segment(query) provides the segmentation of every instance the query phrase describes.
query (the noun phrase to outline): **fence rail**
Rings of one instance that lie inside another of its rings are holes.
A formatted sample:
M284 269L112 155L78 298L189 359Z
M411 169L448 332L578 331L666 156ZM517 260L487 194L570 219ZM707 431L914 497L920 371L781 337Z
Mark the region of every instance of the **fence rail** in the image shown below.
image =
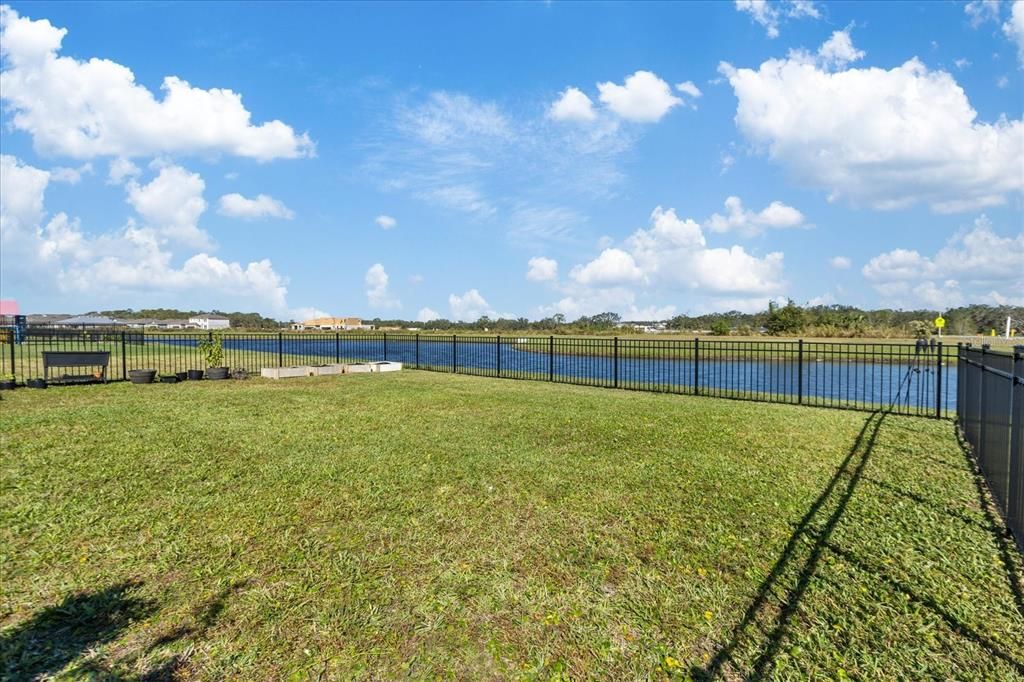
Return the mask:
M885 409L902 414L950 418L955 413L958 387L957 348L887 343L780 341L775 340L591 338L551 336L457 336L375 333L279 333L225 334L223 338L225 365L257 371L264 367L360 361L396 360L418 369L514 379L537 380L624 389L689 394L850 409ZM0 367L7 365L20 382L43 375L42 350L107 350L111 355L108 377L123 380L131 369L152 368L165 373L204 368L198 346L210 333L158 333L94 330L48 334L38 328L16 342L9 332L0 348Z
M993 352L986 344L980 348L958 344L958 373L957 420L962 436L970 444L979 467L987 480L990 490L1020 549L1024 553L1024 346L1017 346L1012 354Z

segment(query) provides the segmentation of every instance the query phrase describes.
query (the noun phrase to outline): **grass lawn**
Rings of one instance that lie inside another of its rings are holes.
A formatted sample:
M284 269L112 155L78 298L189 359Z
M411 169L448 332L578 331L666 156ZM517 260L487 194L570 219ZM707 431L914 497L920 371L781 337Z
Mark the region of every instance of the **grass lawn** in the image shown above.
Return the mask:
M271 381L89 386L7 392L0 403L0 571L0 678L21 679L58 674L68 678L219 679L483 678L630 679L697 677L1024 679L1024 616L1019 559L999 532L947 421L404 371L393 374Z

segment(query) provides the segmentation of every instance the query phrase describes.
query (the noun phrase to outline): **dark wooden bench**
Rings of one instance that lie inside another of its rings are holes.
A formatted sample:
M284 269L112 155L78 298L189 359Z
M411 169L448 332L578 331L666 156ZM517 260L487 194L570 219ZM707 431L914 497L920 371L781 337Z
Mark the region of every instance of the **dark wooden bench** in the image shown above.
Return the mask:
M49 380L49 369L57 368L101 367L100 379L106 384L107 378L107 370L109 363L110 351L43 351L43 357L44 379ZM85 377L77 376L74 379L95 378L90 375Z

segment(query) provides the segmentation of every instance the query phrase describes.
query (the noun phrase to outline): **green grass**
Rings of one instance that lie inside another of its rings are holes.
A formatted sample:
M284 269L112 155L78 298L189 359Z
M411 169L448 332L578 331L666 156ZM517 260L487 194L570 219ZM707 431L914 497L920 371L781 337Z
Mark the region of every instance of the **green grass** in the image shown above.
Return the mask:
M629 679L702 677L1024 679L1024 619L1018 558L1000 534L947 421L415 372L280 381L88 386L4 393L0 408L3 453L0 498L0 674L12 679L55 674L68 678L305 679L398 678Z

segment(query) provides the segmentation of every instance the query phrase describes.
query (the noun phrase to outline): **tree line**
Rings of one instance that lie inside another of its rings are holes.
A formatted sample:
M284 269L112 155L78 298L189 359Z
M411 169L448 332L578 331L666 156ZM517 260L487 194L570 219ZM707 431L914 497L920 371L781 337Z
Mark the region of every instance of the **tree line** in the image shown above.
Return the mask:
M265 317L258 313L252 312L224 312L216 310L210 311L181 310L169 308L156 308L136 310L130 308L117 310L94 311L87 314L94 315L100 315L120 320L143 319L186 319L203 314L212 314L221 315L228 318L232 328L253 329L277 329L281 327L282 323L272 318Z
M865 310L853 306L833 305L800 306L790 301L783 305L771 304L768 309L754 313L735 311L697 315L678 315L666 321L642 320L624 321L618 313L606 312L569 320L565 315L557 314L540 319L482 317L474 321L458 321L443 319L420 322L410 320L373 318L364 322L380 328L412 328L428 331L486 332L493 333L524 332L542 332L554 334L594 334L623 332L623 325L663 326L665 330L681 333L710 333L718 335L755 335L880 338L912 336L932 331L934 319L942 314L946 321L944 333L952 335L988 334L994 328L997 334L1003 333L1007 316L1011 317L1018 336L1024 337L1024 306L968 305L941 311L932 309L900 310L887 309ZM92 312L118 319L184 319L203 313L165 308L136 310L129 309ZM277 330L289 324L252 312L224 312L209 311L227 317L235 329Z

